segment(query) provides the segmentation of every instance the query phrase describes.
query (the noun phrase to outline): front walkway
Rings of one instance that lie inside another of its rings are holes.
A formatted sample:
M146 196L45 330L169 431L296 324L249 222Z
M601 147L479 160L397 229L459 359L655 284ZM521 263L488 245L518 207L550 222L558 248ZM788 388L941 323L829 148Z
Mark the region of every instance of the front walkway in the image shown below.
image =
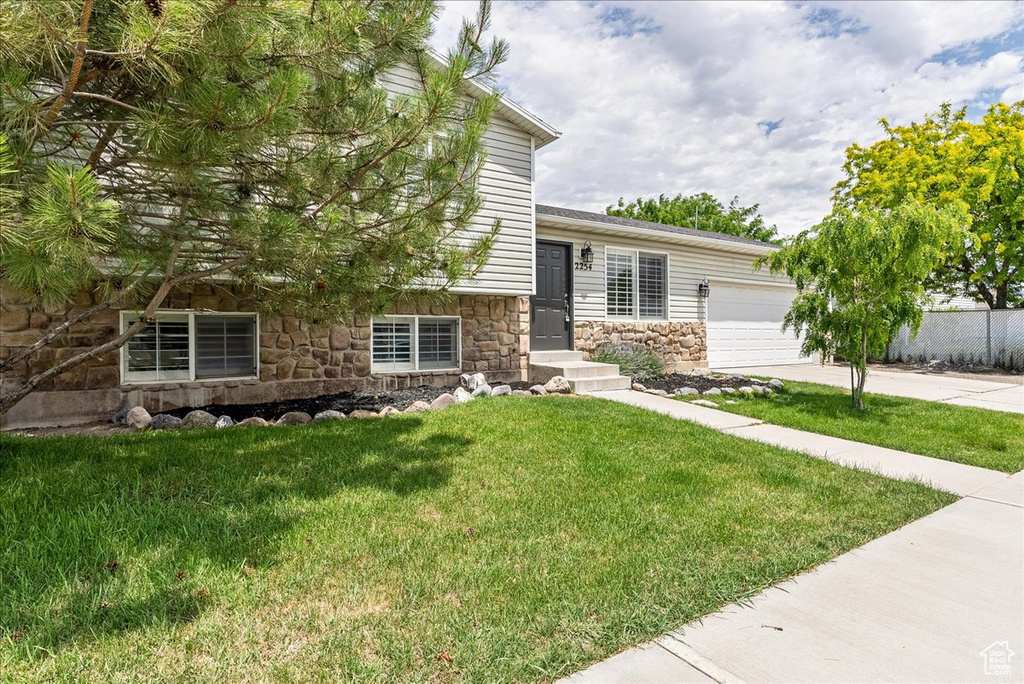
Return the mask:
M760 682L973 681L986 679L981 651L1002 640L1017 654L1024 654L1024 473L1012 475L790 429L680 401L631 391L598 393L600 397L652 410L751 439L775 444L847 465L900 479L921 481L966 498L766 591L742 605L733 604L656 641L631 649L564 680L568 684ZM1024 681L1024 655L1018 655L1007 681Z
M870 393L897 396L1024 414L1024 385L984 380L976 380L935 374L877 370L871 368L869 372L865 390ZM737 373L752 376L772 377L787 380L824 384L846 388L850 387L850 372L848 366L812 364L750 367L734 369Z

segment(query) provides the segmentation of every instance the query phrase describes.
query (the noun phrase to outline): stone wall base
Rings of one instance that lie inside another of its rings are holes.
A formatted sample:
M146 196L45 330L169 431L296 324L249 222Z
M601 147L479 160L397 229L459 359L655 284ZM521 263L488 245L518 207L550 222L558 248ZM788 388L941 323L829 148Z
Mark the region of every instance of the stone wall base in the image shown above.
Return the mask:
M627 344L641 345L653 350L663 358L666 372L707 368L706 328L704 323L694 322L582 321L576 321L575 326L575 350L584 352L584 358L589 360L591 352L608 345Z

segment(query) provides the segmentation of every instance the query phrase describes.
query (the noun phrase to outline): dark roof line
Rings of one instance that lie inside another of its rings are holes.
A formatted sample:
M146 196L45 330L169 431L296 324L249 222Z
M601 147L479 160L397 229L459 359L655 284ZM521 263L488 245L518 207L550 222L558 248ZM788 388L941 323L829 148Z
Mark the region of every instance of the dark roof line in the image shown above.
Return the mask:
M538 216L542 215L604 223L621 227L644 229L703 238L715 239L728 242L775 248L779 245L718 232L706 231L620 217L597 213L538 204L535 206Z

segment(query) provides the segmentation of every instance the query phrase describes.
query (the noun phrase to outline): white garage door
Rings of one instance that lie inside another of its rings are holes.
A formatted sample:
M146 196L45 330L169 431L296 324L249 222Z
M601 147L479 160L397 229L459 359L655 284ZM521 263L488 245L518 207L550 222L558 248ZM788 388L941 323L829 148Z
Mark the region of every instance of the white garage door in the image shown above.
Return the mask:
M781 332L782 322L796 293L795 288L712 282L708 306L707 344L709 365L712 369L736 367L808 363L814 360L800 355L800 341L792 331Z

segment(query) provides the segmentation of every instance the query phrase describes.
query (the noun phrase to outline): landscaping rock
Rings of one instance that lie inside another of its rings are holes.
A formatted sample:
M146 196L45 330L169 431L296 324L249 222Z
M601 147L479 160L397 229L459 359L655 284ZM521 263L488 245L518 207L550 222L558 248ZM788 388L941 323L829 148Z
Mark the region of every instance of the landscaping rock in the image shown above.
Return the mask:
M646 392L647 388L642 384L638 382L633 382L630 388L634 391L642 392Z
M700 393L696 388L690 387L677 388L673 393L677 396L682 396L697 395Z
M279 418L276 423L278 425L291 425L306 424L312 422L312 417L307 413L299 411L292 411L286 413Z
M459 377L462 384L469 392L473 392L481 386L487 384L485 377L483 373L477 373L473 374L463 374Z
M722 389L716 387L705 390L702 394L706 396L711 395L722 395Z
M571 387L569 382L564 376L554 376L543 386L547 393L552 393L567 394L571 393Z
M389 417L395 415L400 415L401 411L392 406L385 406L381 411L379 415L382 417Z
M725 379L738 380L745 380L744 376L740 374L727 374Z
M403 411L406 413L415 413L420 412L427 411L431 410L432 406L426 402L417 400Z
M723 394L734 394L738 391L735 388L727 387L721 390Z
M230 417L226 415L221 415L217 420L214 427L219 429L230 427L234 425L234 421Z
M548 393L546 389L541 384L537 384L530 387L529 391L534 395L545 395Z
M269 423L265 419L258 417L249 417L235 424L239 427L268 427Z
M668 392L664 390L660 389L649 389L644 392L650 394L657 396L668 396Z
M472 399L472 395L465 388L459 387L454 391L453 396L457 403L466 403Z
M784 384L781 380L777 379L772 379L768 381L768 385L773 388L779 390L783 389Z
M118 411L111 417L110 422L116 425L121 425L125 424L127 414L129 409L128 407L124 407Z
M455 403L459 403L456 397L449 393L445 393L435 399L430 405L430 410L442 410Z
M490 385L485 383L476 387L471 393L471 397L486 396L490 396L492 393L492 389Z
M512 396L522 396L529 397L534 396L533 393L528 390L521 390L517 389L512 391Z
M376 412L367 410L357 409L349 414L349 419L362 419L377 418L381 416Z
M765 385L764 381L757 379L752 378L748 380L754 385Z
M176 429L183 427L183 420L175 416L164 414L159 414L152 417L151 425L151 429L157 430Z
M125 424L130 428L136 430L144 430L150 428L152 424L152 417L144 407L140 406L135 406L126 413L125 420Z
M731 400L727 400L723 403L728 404L736 404L739 402L729 399Z
M754 394L755 392L754 388L750 386L743 386L737 389L740 394L749 396Z
M697 399L690 402L690 403L706 407L713 408L717 408L718 404L712 401L707 400L703 399Z
M185 428L210 428L216 425L217 419L214 415L202 410L195 410L190 412L184 417L182 425Z
M345 414L342 412L334 410L325 410L317 413L313 418L313 422L323 422L337 420L345 419Z
M503 396L512 394L512 388L508 385L499 385L499 386L492 388L490 395L491 397Z

